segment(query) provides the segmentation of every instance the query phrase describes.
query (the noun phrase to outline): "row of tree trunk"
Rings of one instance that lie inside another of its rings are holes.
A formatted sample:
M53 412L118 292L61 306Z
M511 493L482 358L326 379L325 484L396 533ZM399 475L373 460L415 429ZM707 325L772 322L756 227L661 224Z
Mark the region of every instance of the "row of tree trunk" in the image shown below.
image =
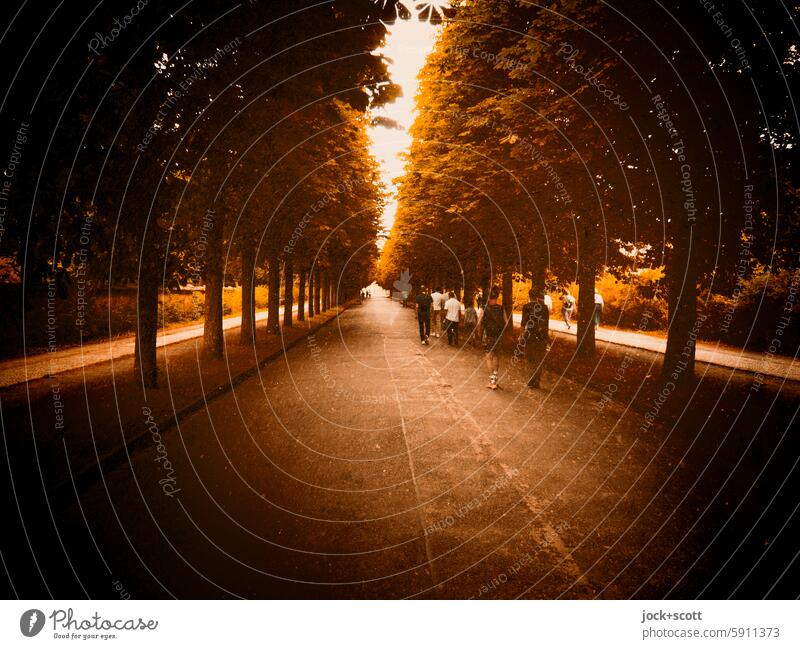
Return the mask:
M696 350L695 346L701 321L697 314L697 283L699 274L697 255L693 253L694 240L692 224L681 224L676 230L676 241L675 252L669 266L670 272L668 287L669 321L666 350L664 356L661 373L661 382L672 384L673 388L690 383L694 380ZM577 262L577 280L579 289L576 356L582 358L593 358L596 351L594 294L596 277L600 269L600 262L597 253L597 231L589 222L584 222L579 230L579 256ZM546 263L544 254L534 255L531 271L533 288L542 291L546 290ZM513 313L513 285L512 280L513 266L507 265L503 274L502 291L504 308L509 319ZM490 288L486 284L484 294Z
M281 326L292 327L294 319L294 285L297 277L299 290L296 316L298 321L305 321L339 304L340 298L347 299L353 296L340 294L329 270L304 267L295 272L293 260L289 258L282 262L276 255L268 262L268 301L267 334L279 334ZM138 285L138 318L135 357L135 370L145 388L158 388L157 356L156 349L160 282L159 264L141 264ZM204 299L204 356L213 359L223 358L224 351L223 308L224 266L221 255L211 254L207 257L204 275L205 286ZM241 252L241 273L242 305L240 343L246 345L256 345L255 294L256 246L243 245ZM284 310L282 322L280 316L280 295L283 282ZM209 247L221 247L222 241L209 240ZM217 235L212 229L210 239Z

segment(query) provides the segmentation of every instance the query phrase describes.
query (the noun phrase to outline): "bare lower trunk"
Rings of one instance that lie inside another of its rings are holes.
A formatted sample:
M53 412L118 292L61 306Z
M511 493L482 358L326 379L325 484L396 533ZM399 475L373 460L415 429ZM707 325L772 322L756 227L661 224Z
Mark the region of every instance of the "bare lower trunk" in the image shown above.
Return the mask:
M220 359L223 355L223 276L221 263L213 268L208 267L205 274L204 335L203 333L204 354L207 358Z
M484 307L488 302L491 289L494 285L492 279L493 281L491 274L485 274L482 280L482 302L481 306Z
M204 316L203 349L206 358L221 359L223 355L224 342L223 323L223 297L224 279L222 225L221 219L217 219L208 235L208 245L206 253L206 266L204 274Z
M694 377L695 355L696 342L704 317L697 316L697 279L698 275L696 253L692 248L698 244L694 239L694 230L687 225L679 234L682 240L676 243L674 253L667 273L670 278L669 293L669 324L666 347L661 377L665 384L671 383L676 387L691 382Z
M503 274L502 281L502 297L503 309L509 324L507 331L508 335L513 334L513 277L511 269L507 268Z
M269 280L268 295L268 306L267 329L268 333L273 334L279 333L280 325L279 315L280 303L280 286L281 284L279 260L277 255L273 255L269 261L268 276Z
M546 280L546 257L542 254L537 254L532 261L531 274L532 272L532 289L542 292L546 290L545 282Z
M301 268L299 273L298 284L298 321L304 321L305 319L306 282L306 270Z
M308 284L308 312L309 318L313 318L317 312L315 300L316 284L315 274L312 269L307 272Z
M256 257L254 246L244 242L241 254L241 271L242 309L240 335L240 343L244 345L255 344L255 261Z
M578 306L577 339L576 355L583 358L591 358L595 355L594 300L595 279L597 270L594 255L590 252L588 243L582 247L582 253L579 259L578 274L578 283L579 287Z
M474 303L474 299L478 288L478 284L475 279L473 275L469 275L465 277L464 296L464 302L466 306L473 304L473 306L478 306Z
M223 268L222 259L223 253L222 246L221 229L218 224L209 232L206 259L206 267L204 275L205 284L204 299L204 332L203 337L204 353L207 358L220 359L223 355Z
M318 315L322 310L321 297L322 293L321 286L321 273L319 270L315 270L314 281L314 291L315 311Z
M284 327L292 327L293 321L294 291L294 276L293 265L290 255L284 264L284 314L283 323Z
M137 294L137 307L138 311L135 350L135 373L140 379L144 388L158 388L157 357L156 345L158 322L158 290L159 286L158 271L145 262L141 267L138 279Z

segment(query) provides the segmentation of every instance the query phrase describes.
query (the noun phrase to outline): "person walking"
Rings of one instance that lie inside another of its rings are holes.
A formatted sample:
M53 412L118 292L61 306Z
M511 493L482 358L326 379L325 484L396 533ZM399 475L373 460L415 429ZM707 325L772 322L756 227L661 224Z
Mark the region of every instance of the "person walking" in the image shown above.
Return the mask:
M568 330L571 329L571 321L575 308L575 299L568 289L564 289L562 297L562 315Z
M466 337L466 341L474 347L477 343L477 332L478 312L475 308L473 300L465 309L464 316L463 326Z
M602 296L596 288L594 291L594 328L597 329L600 324L603 310L604 306L604 300Z
M419 330L421 344L425 345L429 345L429 340L431 325L431 306L433 301L431 295L428 294L426 289L422 287L420 293L416 296L415 300L417 307L417 311Z
M507 325L507 320L503 307L497 302L501 291L497 286L493 286L490 291L488 300L478 324L482 328L487 367L489 374L488 388L495 390L499 387L498 382L499 361L498 352L504 331Z
M449 299L445 303L444 307L445 315L445 320L447 332L448 345L459 345L459 325L461 314L461 303L455 296L454 292L450 291L448 295Z
M445 297L441 292L440 288L435 288L435 290L431 293L433 313L433 336L439 338L442 333L442 316Z
M540 388L543 364L549 341L549 312L543 298L543 294L539 291L533 289L529 290L529 301L523 306L522 315L522 331L519 342L524 346L526 358L533 371L527 383L527 387L534 389Z

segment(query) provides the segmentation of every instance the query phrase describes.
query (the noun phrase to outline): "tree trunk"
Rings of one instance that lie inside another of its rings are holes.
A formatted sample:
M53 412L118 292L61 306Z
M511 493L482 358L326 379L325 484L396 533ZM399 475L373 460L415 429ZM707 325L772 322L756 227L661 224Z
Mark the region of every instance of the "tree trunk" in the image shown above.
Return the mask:
M510 267L507 267L502 278L502 297L503 309L508 320L509 324L507 328L508 335L512 335L514 327L512 318L513 316L513 275Z
M314 279L314 289L315 311L318 315L321 313L322 309L321 297L322 293L322 288L321 284L322 274L320 270L316 268Z
M221 263L215 263L208 266L205 273L204 312L204 331L203 336L204 354L207 358L218 359L223 357L223 272Z
M143 388L158 388L157 353L156 347L158 322L159 273L157 267L145 260L140 267L137 289L137 306L138 312L135 348L135 374L140 377Z
M532 289L543 292L546 290L545 281L546 283L546 272L547 268L546 261L546 257L543 252L539 252L532 260L532 265L531 269L532 277Z
M279 261L277 253L270 256L268 272L269 281L268 294L268 306L267 329L268 333L273 334L278 334L280 327L279 322L280 294L281 282Z
M204 354L207 358L220 359L223 355L223 265L222 261L223 253L223 244L220 224L216 222L208 235L208 246L206 252L204 278L205 289L204 294L204 323L203 338Z
M240 335L240 343L244 345L255 345L255 263L256 257L254 244L246 241L242 245L241 258L241 273L242 309Z
M483 297L482 300L483 304L480 306L484 307L488 302L491 289L494 286L493 279L490 273L483 276L482 283L482 293Z
M591 232L591 227L585 227L582 231L583 235L579 250L578 269L578 283L579 287L578 306L577 339L576 356L583 358L592 358L595 353L594 304L594 294L597 265L593 247L594 237Z
M317 311L314 298L316 289L316 285L315 274L312 269L309 269L307 273L308 283L308 312L309 318L313 318Z
M331 275L328 280L329 296L329 306L332 308L336 308L338 301L338 287L337 282L333 281L333 276Z
M689 383L694 379L695 349L700 327L705 317L697 317L697 283L698 273L696 257L691 247L697 245L694 229L687 224L677 226L682 229L679 234L681 241L675 241L674 252L667 273L670 279L669 288L669 326L667 336L667 343L662 368L661 379L664 384L672 383L674 388Z
M294 291L294 278L293 263L289 255L284 266L284 316L283 321L284 327L292 327L293 321Z
M464 300L465 306L469 306L469 304L474 302L474 298L479 285L479 283L475 280L475 276L471 274L465 275L464 288ZM473 304L473 306L477 306L477 304Z
M298 285L299 290L298 301L298 321L304 321L305 319L306 282L306 271L302 267L299 272Z

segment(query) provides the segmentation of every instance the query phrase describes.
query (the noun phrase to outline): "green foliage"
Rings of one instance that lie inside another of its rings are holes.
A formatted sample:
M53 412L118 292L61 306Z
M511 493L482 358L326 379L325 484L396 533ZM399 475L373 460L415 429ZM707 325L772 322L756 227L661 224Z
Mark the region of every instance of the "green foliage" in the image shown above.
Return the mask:
M0 284L9 284L18 283L20 280L20 268L13 257L5 256L7 257L0 257Z
M176 294L166 294L162 296L159 305L159 322L165 325L180 323L185 323L195 321L203 317L203 294L199 291L194 291L189 294L182 293Z
M673 349L679 352L695 320L694 286L713 285L715 291L731 296L737 281L736 270L740 257L773 264L776 284L785 288L779 268L797 268L796 234L800 193L790 171L800 149L791 139L795 124L778 135L766 125L733 121L728 96L751 96L750 80L730 54L730 43L686 6L671 7L672 15L642 2L600 3L589 0L566 0L553 5L505 0L463 0L455 4L455 20L446 25L420 76L418 115L410 131L414 139L399 186L397 218L381 257L379 279L388 287L407 267L418 281L461 282L462 272L468 289L510 271L540 283L549 271L559 278L579 277L586 286L604 267L598 286L606 301L605 322L632 329L664 330L671 301ZM752 292L764 283L758 272L736 289L736 315L727 338L743 342L756 319L775 329L761 313L780 301L769 287L762 308ZM762 16L785 53L790 43L767 8ZM772 93L769 120L784 121L786 96ZM726 15L743 34L750 18L726 2ZM779 205L762 197L776 193L766 186L780 175ZM515 287L515 307L525 301L528 281ZM778 72L796 80L800 65L784 65ZM708 302L723 308L731 299L712 295ZM703 41L705 56L685 56ZM773 169L775 155L786 162L785 169ZM762 61L762 72L772 74L774 66ZM761 41L758 58L772 49ZM765 76L754 82L766 91ZM560 310L560 298L554 294L554 310ZM753 115L763 109L750 103Z
M718 340L725 343L750 349L761 350L768 349L775 339L779 340L778 353L795 355L800 344L800 329L795 324L800 315L797 297L800 286L800 270L784 269L774 272L764 265L757 265L750 276L742 280L730 296L705 293L701 295L699 311L706 315L702 336L709 340Z
M400 180L397 219L381 261L381 280L398 276L403 267L447 282L460 281L462 268L468 283L483 283L492 275L509 272L543 277L548 259L555 273L574 272L574 260L579 247L583 263L598 263L599 231L629 239L631 210L613 202L623 161L633 168L643 154L638 150L614 151L606 131L629 121L618 108L598 99L592 87L570 72L564 57L556 55L556 44L564 40L590 50L599 78L608 79L616 66L608 52L584 32L602 24L596 3L580 0L562 3L558 13L530 3L490 0L482 2L467 1L456 4L456 20L446 25L420 76L421 83L417 101L418 116L410 130L414 138L404 176ZM643 212L650 185L635 197Z

